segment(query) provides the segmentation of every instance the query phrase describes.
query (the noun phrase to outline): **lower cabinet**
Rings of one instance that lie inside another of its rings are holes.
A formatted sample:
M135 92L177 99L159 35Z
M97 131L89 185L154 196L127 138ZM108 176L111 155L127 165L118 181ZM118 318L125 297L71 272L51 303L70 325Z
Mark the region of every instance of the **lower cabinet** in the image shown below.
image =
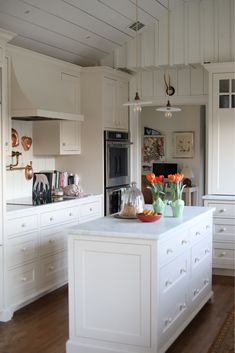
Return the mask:
M234 275L235 271L235 198L233 197L228 198L228 197L223 198L222 196L211 196L209 195L205 197L204 204L206 206L215 208L215 211L213 215L213 272L217 274L228 275Z
M25 209L18 211L9 212L6 224L6 240L3 247L0 247L0 264L5 265L0 267L0 310L3 300L3 293L6 297L4 310L8 312L8 317L5 321L11 318L15 310L43 294L67 283L67 253L68 231L69 228L76 225L80 222L85 222L102 216L103 212L102 199L102 195L98 195L81 199L69 201L59 204L44 205L36 208ZM2 249L5 248L5 262L3 262ZM5 271L5 280L3 283L3 273L1 272L4 267Z

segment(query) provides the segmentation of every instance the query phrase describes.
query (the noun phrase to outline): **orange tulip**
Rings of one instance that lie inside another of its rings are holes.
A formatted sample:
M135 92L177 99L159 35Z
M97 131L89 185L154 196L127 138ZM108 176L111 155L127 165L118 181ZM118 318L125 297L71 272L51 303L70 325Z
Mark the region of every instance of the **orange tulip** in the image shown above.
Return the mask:
M172 175L171 173L169 176L168 174L168 178L169 182L175 182L175 174Z
M150 173L146 175L146 178L149 182L153 183L155 179L155 174L154 173Z

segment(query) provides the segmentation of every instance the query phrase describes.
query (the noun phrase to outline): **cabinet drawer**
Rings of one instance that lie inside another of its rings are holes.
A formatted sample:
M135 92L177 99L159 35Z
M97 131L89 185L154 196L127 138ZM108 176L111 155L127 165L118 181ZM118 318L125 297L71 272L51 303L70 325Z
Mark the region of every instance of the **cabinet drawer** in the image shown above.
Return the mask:
M86 221L100 217L101 217L101 206L99 201L95 201L90 203L82 204L80 207L79 218L79 222L86 222Z
M23 264L26 262L33 261L37 257L38 241L38 232L34 232L36 233L30 233L29 235L16 238L10 239L7 244L7 266L8 268Z
M211 207L215 207L216 209L214 213L214 217L227 218L235 218L235 204L223 203L215 203L211 202L207 204L209 205L207 206Z
M67 252L63 251L55 255L51 256L50 256L41 260L40 266L41 280L43 287L48 287L50 288L56 285L61 284L61 285L67 282Z
M205 237L211 234L212 230L212 218L206 218L205 220L192 226L190 229L190 236L191 244L194 244L201 240Z
M222 224L216 223L218 224L214 224L214 237L213 237L215 241L234 241L235 239L235 224L226 224L220 223Z
M22 266L13 270L8 271L8 273L7 304L10 305L21 303L28 299L34 295L36 291L37 273L36 263L26 265Z
M160 295L164 294L173 289L173 288L180 280L184 278L186 281L186 276L188 275L189 269L188 261L189 261L187 253L181 255L162 268L160 272Z
M216 248L214 246L213 253L213 267L216 268L234 269L235 267L235 251L234 249ZM215 246L219 245L217 244L213 245Z
M38 225L38 220L37 215L33 215L31 216L23 217L11 219L8 219L6 223L6 230L8 237L15 237L31 231L37 229Z
M188 233L189 232L185 231L183 233L175 234L177 235L172 235L172 239L169 241L161 243L160 241L159 246L159 260L160 266L162 266L167 263L174 259L177 256L184 251L189 248L189 242Z
M62 229L58 227L42 230L40 236L40 255L43 256L63 250L67 248L67 242L68 228L73 225L76 225L76 222L73 223L69 223L69 225L63 227Z
M191 255L192 254L191 258L192 264L192 271L194 271L197 267L202 266L204 261L207 261L207 259L211 259L212 257L212 245L211 236L209 236L209 239L207 238L193 246Z
M71 221L71 222L75 220L78 216L76 212L71 208L65 208L67 209L63 209L49 212L43 213L41 214L40 221L41 226L47 226Z

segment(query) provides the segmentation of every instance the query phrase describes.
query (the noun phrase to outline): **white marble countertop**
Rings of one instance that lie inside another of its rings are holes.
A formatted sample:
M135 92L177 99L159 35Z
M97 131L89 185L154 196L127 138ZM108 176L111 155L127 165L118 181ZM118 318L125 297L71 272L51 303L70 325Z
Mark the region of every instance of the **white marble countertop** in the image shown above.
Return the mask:
M70 228L70 235L81 236L81 235L119 237L141 239L158 240L162 236L175 231L178 228L184 227L187 222L190 228L190 223L194 222L196 218L214 211L214 208L200 207L185 207L183 217L181 218L175 218L171 216L171 210L169 206L167 206L165 216L154 222L142 222L137 219L119 219L112 216L100 218L96 220L89 222Z
M204 200L212 200L217 201L215 200L222 201L235 201L235 195L222 195L208 194L210 195L205 195L201 198Z

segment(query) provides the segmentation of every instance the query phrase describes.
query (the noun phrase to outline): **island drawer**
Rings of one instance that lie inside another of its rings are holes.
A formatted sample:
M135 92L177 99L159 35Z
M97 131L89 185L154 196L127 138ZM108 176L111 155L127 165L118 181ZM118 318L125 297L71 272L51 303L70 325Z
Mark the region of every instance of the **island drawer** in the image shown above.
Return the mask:
M6 230L8 237L14 237L19 236L23 234L34 230L37 229L38 225L38 219L37 215L32 215L30 216L22 217L10 219L7 219L6 226Z
M7 266L8 268L24 264L26 262L32 261L37 257L38 249L38 232L34 232L36 233L30 233L29 235L10 239L6 248L7 254Z
M212 224L212 218L207 218L202 220L200 221L202 222L194 224L191 228L190 226L190 236L191 244L197 243L205 237L211 234Z
M187 250L189 246L189 240L188 231L186 230L177 234L172 234L172 238L169 240L164 242L160 242L159 245L159 260L160 266L162 266L170 262L171 261L182 252Z
M203 262L205 262L207 258L211 258L212 254L212 246L211 235L209 236L193 246L191 252L191 257L192 264L191 266L193 272L197 267L202 266Z
M187 252L182 254L168 264L161 268L160 275L160 291L161 295L163 295L168 292L172 290L176 284L187 276L189 271L189 256Z
M71 221L71 222L78 218L78 215L75 207L75 210L71 208L65 208L67 209L62 209L49 212L42 213L40 217L40 223L42 227L46 226L55 225L53 224L63 223Z

